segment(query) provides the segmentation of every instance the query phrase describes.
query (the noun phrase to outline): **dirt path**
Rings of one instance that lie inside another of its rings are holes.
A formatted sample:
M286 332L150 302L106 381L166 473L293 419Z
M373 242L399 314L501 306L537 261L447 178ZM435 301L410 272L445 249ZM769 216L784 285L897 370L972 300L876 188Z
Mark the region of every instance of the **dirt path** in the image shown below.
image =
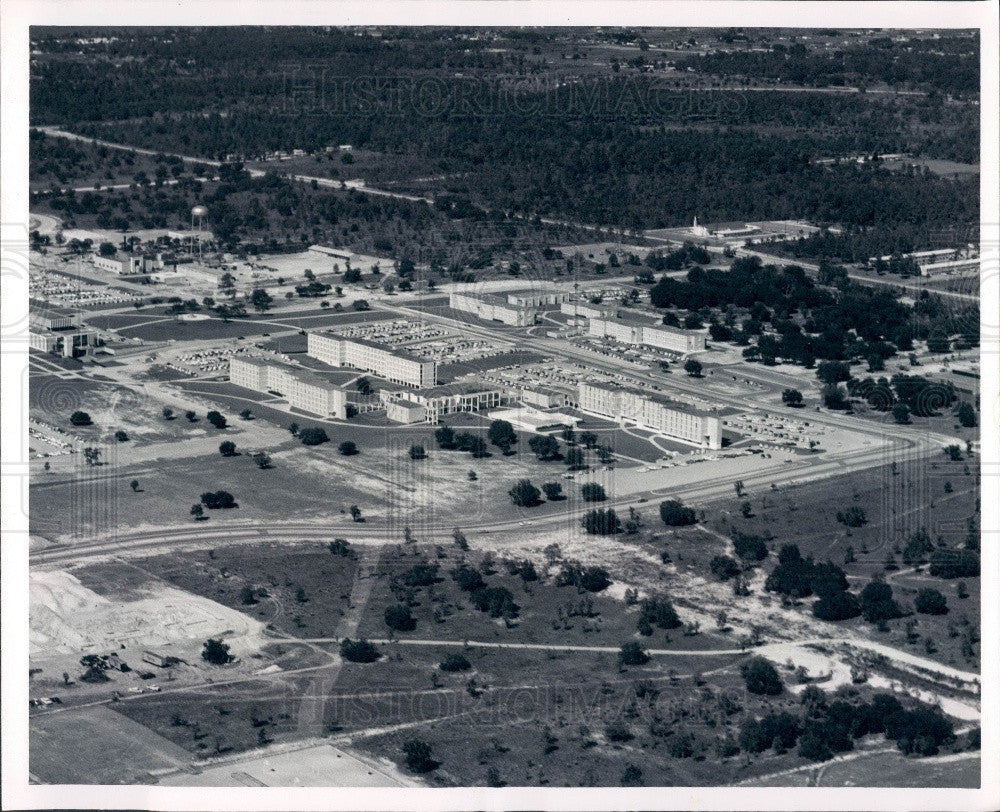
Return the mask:
M299 706L297 725L298 736L323 736L326 702L336 683L344 661L337 655L335 661L313 677ZM339 638L353 637L356 632L376 581L376 575L384 546L362 547L348 604L348 609L338 625Z

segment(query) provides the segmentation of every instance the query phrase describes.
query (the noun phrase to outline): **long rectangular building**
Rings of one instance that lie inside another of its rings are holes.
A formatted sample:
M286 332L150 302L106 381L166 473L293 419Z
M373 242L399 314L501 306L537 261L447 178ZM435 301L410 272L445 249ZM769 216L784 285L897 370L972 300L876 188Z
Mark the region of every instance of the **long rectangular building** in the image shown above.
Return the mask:
M581 383L579 387L579 407L582 411L615 420L621 423L628 421L671 438L703 448L714 449L721 448L721 421L717 415L669 399L657 394L628 388L597 384Z
M475 294L452 291L449 298L449 307L454 310L470 313L485 321L496 321L512 326L521 327L533 325L536 321L538 312L537 307L526 306L509 302L506 298L493 294L485 293Z
M436 363L401 350L361 338L346 338L330 332L309 332L307 339L307 352L309 356L335 367L347 366L369 372L391 382L421 388L435 386L437 367Z
M610 339L624 344L654 347L679 353L702 352L707 347L704 333L694 330L686 330L665 325L620 318L590 318L588 325L588 333L592 336Z
M474 412L498 407L510 402L511 398L505 390L494 387L463 383L455 383L434 387L416 392L409 391L395 392L383 390L380 395L387 408L387 417L395 422L411 423L424 421L437 424L444 415L460 412Z
M231 383L260 392L277 392L286 397L290 406L323 417L346 418L346 392L323 378L306 370L259 358L235 356L230 361L229 378Z

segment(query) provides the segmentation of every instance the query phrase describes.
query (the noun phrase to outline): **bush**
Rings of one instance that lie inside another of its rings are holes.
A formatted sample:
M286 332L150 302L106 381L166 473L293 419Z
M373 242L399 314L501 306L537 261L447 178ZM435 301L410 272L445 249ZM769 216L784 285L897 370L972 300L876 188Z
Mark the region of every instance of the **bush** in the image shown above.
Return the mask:
M200 502L210 509L229 509L238 507L233 495L225 491L220 490L216 492L208 492L201 494Z
M605 736L610 742L621 743L631 740L633 736L628 727L622 721L617 721L608 725L605 730Z
M206 418L214 427L221 430L227 428L227 422L225 417L219 412L215 410L207 412Z
M462 564L451 573L453 579L463 591L472 592L485 586L485 583L480 572L475 568Z
M415 773L426 773L432 771L441 765L431 757L431 748L429 744L420 740L413 739L405 742L402 748L406 758L406 765L408 770Z
M231 662L236 658L230 652L230 647L219 639L213 639L209 638L204 644L201 654L202 658L211 664L220 665L224 665Z
M820 619L830 621L838 621L853 618L861 614L861 605L856 596L849 592L842 591L832 593L822 597L813 604L812 609L814 616Z
M740 670L748 691L752 693L772 696L781 694L783 690L783 684L777 672L770 662L760 657L753 657L742 664Z
M623 665L642 665L650 661L650 657L646 650L637 642L631 641L622 645L619 654L619 662Z
M544 483L542 488L548 501L558 501L563 500L566 498L562 491L562 485L557 482Z
M643 601L640 605L640 619L645 621L662 629L671 629L680 627L682 623L667 596L654 596Z
M892 588L887 584L878 580L873 580L864 587L859 597L862 615L867 622L878 623L903 616L903 612L892 596Z
M581 488L581 496L585 502L596 502L605 501L607 497L605 490L600 484L591 482L584 484Z
M514 487L510 489L509 493L512 503L517 506L526 507L532 507L538 505L541 501L540 497L541 493L528 479L522 479L517 482Z
M129 435L124 430L120 430L120 429L115 431L114 437L117 442L128 442L130 439Z
M710 563L711 572L722 581L726 581L740 574L741 570L741 566L736 560L729 556L723 555L718 555L713 557Z
M852 506L843 511L838 512L836 517L837 521L851 528L857 528L867 524L867 519L864 510L857 506Z
M489 587L483 586L472 592L471 599L474 606L480 611L489 612L490 616L496 618L502 617L507 618L513 618L517 616L520 607L514 602L512 593L504 587Z
M92 425L92 419L88 413L81 411L74 411L69 418L71 424L74 426L88 426Z
M768 550L765 541L762 537L754 535L746 534L737 531L733 536L734 548L738 556L745 561L761 561L768 556Z
M922 614L941 615L947 614L948 610L947 603L945 596L937 590L930 588L920 589L916 597L914 605L917 612Z
M220 454L224 457L232 457L236 455L236 446L234 442L228 440L221 443L219 447Z
M976 552L968 550L940 550L931 555L929 572L933 576L949 579L960 577L978 577L980 573L980 557Z
M384 614L384 620L386 625L391 629L395 631L413 631L416 627L416 620L412 617L409 607L401 605L387 607Z
M350 662L359 663L369 663L377 661L381 656L376 647L369 641L362 639L353 642L350 638L346 638L341 642L340 649L340 654L342 658Z
M447 672L458 672L470 670L472 666L466 657L460 654L450 654L439 665L441 670Z
M328 442L329 438L324 429L317 427L308 427L300 429L298 434L299 438L304 445L313 446Z
M349 456L358 454L359 452L356 444L352 441L344 441L338 446L338 450L341 455Z
M663 522L669 526L685 526L695 524L697 520L696 514L693 508L684 506L680 501L674 500L667 500L660 504L660 515Z
M801 732L801 726L799 720L794 716L786 712L770 714L759 720L748 720L741 729L739 739L740 746L746 751L752 753L761 753L771 747L776 739L784 749L788 749L794 746Z
M607 588L612 582L606 569L598 566L589 566L585 568L575 562L565 562L562 567L556 579L556 586L574 585L579 589L591 592L600 592Z

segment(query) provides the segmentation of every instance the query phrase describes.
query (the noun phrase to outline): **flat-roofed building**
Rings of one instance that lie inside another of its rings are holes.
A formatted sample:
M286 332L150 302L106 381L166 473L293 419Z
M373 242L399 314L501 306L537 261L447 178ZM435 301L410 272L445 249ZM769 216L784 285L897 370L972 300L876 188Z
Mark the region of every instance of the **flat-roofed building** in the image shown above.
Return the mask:
M449 308L456 310L470 313L485 321L497 321L511 326L520 327L533 325L537 319L538 311L536 307L523 306L511 303L505 298L499 295L487 293L476 294L460 292L451 292L449 298Z
M230 360L229 378L231 383L260 392L276 392L287 398L290 407L323 417L334 417L345 420L347 399L345 390L311 372L274 361L254 357L245 358L237 356Z
M346 338L330 332L309 332L307 339L307 352L309 356L335 367L347 366L369 372L391 382L421 388L434 386L436 382L437 367L436 363L395 348L361 338Z
M387 419L393 422L404 424L412 424L426 421L426 407L422 404L416 402L407 398L401 398L397 400L391 400L386 403L386 411Z
M579 407L582 411L615 420L620 423L632 422L668 437L703 448L716 449L721 448L721 422L718 415L670 399L659 394L629 388L598 384L580 383L579 388Z
M636 346L648 346L680 353L702 352L706 347L705 334L700 331L677 328L666 325L651 323L645 319L619 316L614 318L591 318L588 323L588 331L590 335Z
M520 399L525 404L543 409L560 408L568 405L573 406L576 401L576 391L571 387L563 387L539 385L521 390Z
M488 416L493 420L505 420L510 423L516 428L537 433L549 433L569 427L574 427L579 423L580 419L564 412L543 411L527 407L516 408L493 411Z
M78 311L46 305L33 301L29 303L29 347L38 350L69 358L78 358L92 355L98 343L96 330L83 324L82 317Z
M560 304L569 300L572 295L571 290L553 287L538 287L508 291L500 295L505 296L508 304L526 308L538 308Z
M616 316L618 308L617 305L594 304L589 302L579 301L568 301L561 303L560 312L575 318L610 318Z
M134 275L146 273L161 269L165 266L161 255L142 255L116 254L112 256L102 256L96 253L93 257L93 265L97 268L120 275Z
M395 392L384 390L379 394L386 405L388 419L393 419L389 412L389 405L400 400L422 406L424 410L424 419L431 423L438 423L444 415L461 412L475 412L497 407L509 403L510 397L505 390L473 383L453 383L416 391L399 391Z

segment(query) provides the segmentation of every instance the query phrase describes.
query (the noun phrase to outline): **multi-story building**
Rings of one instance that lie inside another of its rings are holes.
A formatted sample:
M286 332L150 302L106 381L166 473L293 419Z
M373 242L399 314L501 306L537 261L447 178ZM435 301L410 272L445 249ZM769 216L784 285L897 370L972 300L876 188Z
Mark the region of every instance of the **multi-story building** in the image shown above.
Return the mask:
M230 360L229 378L232 383L260 392L276 392L285 397L291 407L323 417L334 417L345 420L347 399L346 391L314 373L274 361L251 357L247 358L236 356Z
M560 307L561 313L568 315L574 318L610 318L616 316L618 308L617 305L593 304L589 302L577 301L568 301L561 303Z
M687 330L627 317L614 318L590 318L587 331L593 336L610 339L625 344L654 347L680 353L705 351L706 341L703 331Z
M32 301L29 305L29 347L69 358L77 358L91 355L97 344L97 331L84 325L79 312L57 307L48 306Z
M718 415L670 399L658 394L622 387L585 383L580 383L579 388L579 407L582 411L615 420L620 423L631 422L676 440L709 449L721 449L721 422Z
M450 292L449 307L455 310L471 313L485 321L497 321L511 326L522 327L533 325L537 319L538 311L537 307L524 306L510 303L506 298L498 295L486 293L475 294L460 292Z
M411 409L414 405L422 407L424 411L422 419L430 423L438 423L443 415L460 412L475 412L497 407L510 402L510 397L505 390L468 383L458 383L432 387L417 392L407 391L392 392L384 389L380 394L387 409L387 417L398 422L418 422L412 419L402 420L393 415L404 416L400 408L390 408L394 403L402 401L406 409ZM406 413L407 418L412 418L413 413Z
M563 387L540 385L522 389L519 397L523 403L543 409L559 408L576 404L576 390L571 387Z
M161 269L165 266L161 255L131 255L127 254L121 255L117 254L109 257L95 254L93 258L94 267L120 275L134 275L146 273Z
M571 291L554 287L537 287L527 289L508 291L503 294L509 304L526 308L538 308L560 304L567 301L571 298Z
M422 422L426 420L426 408L423 404L415 402L407 397L404 397L397 400L392 400L386 403L386 411L388 420L398 423L405 424L412 424Z
M421 388L434 386L436 382L436 363L401 350L361 338L346 338L330 332L309 332L307 339L307 354L329 365L339 367L348 366L369 372L390 382Z

